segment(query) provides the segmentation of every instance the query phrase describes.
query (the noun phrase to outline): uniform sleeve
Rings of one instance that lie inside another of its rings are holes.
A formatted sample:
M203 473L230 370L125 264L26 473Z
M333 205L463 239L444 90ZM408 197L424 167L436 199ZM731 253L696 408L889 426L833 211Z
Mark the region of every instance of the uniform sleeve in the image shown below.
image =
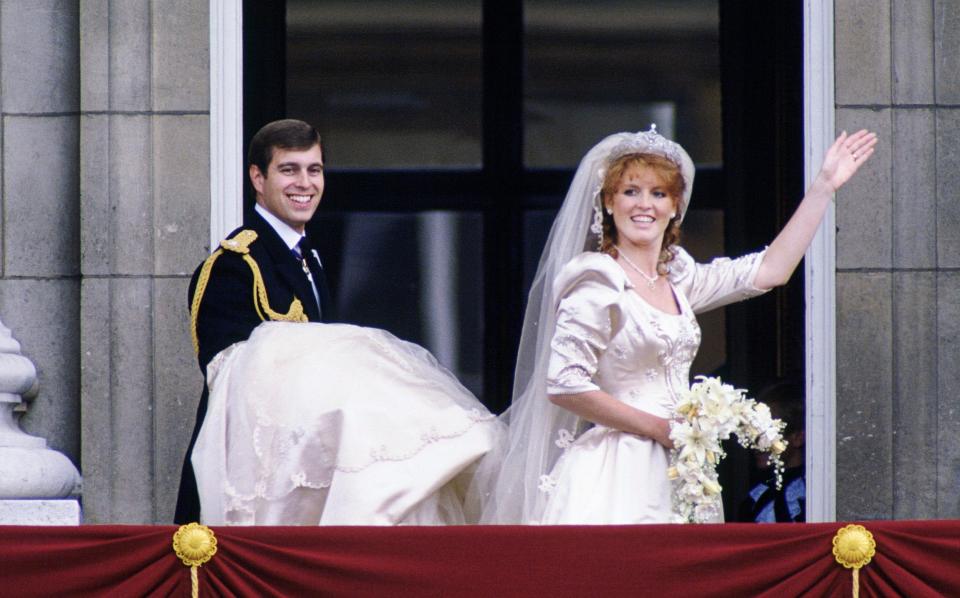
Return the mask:
M239 255L229 252L224 252L213 265L199 308L197 319L198 359L201 370L205 372L207 365L214 356L227 347L237 342L246 340L252 332L262 321L257 313L253 298L254 280L250 268ZM196 283L200 269L193 277L188 294L188 310L196 289Z
M696 263L690 255L678 247L678 255L670 264L670 279L675 288L685 295L695 313L703 313L719 307L761 295L770 289L760 289L755 286L755 280L766 249L734 259L726 258L717 258L707 264Z
M554 283L554 294L559 300L556 314L556 327L551 342L546 386L548 394L574 394L599 389L593 379L600 355L605 351L613 335L618 331L622 321L618 300L624 289L623 277L610 268L617 266L608 258L599 254L583 254L563 268Z

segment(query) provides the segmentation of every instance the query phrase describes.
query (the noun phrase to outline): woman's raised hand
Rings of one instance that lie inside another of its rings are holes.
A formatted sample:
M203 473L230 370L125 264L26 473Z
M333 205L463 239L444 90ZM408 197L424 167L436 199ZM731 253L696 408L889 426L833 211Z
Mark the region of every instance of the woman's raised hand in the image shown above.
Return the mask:
M786 283L803 256L818 228L831 198L836 190L849 180L853 175L872 155L878 140L876 134L864 129L848 136L846 132L842 133L827 151L820 171L795 212L784 228L769 246L753 283L759 288L769 289Z
M818 177L835 191L850 179L853 175L872 155L878 139L875 133L863 129L848 136L845 131L841 134L827 151Z

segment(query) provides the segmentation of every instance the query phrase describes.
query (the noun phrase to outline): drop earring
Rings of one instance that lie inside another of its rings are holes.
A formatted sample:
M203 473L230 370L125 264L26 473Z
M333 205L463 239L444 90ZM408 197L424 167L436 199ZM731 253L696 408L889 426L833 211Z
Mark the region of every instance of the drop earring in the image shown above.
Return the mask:
M603 240L603 219L602 210L599 199L598 197L594 202L593 209L594 213L593 222L590 227L590 231L598 237L598 251L602 250Z

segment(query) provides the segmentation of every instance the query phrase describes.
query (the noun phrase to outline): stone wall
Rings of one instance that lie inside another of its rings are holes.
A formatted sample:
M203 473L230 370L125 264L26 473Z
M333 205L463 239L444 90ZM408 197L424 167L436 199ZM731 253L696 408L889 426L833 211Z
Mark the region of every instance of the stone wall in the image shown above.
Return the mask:
M842 519L960 517L960 409L956 408L960 384L960 273L960 108L960 6L948 0L837 0L836 5L836 129L852 131L866 126L879 132L882 144L861 176L837 195L837 518Z

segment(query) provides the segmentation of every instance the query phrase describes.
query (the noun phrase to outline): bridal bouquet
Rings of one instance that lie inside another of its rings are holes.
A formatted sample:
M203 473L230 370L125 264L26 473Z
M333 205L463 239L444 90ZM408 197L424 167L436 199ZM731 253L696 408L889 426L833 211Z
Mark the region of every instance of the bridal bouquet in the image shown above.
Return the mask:
M768 461L774 468L778 490L782 482L783 463L780 457L786 446L782 433L785 423L773 418L767 405L746 397L744 390L736 389L717 378L698 376L697 380L681 398L676 410L678 419L671 422L670 437L674 444L668 475L673 482L673 508L676 522L702 523L717 519L720 514L720 488L715 467L725 455L721 442L735 433L740 446L768 452Z

